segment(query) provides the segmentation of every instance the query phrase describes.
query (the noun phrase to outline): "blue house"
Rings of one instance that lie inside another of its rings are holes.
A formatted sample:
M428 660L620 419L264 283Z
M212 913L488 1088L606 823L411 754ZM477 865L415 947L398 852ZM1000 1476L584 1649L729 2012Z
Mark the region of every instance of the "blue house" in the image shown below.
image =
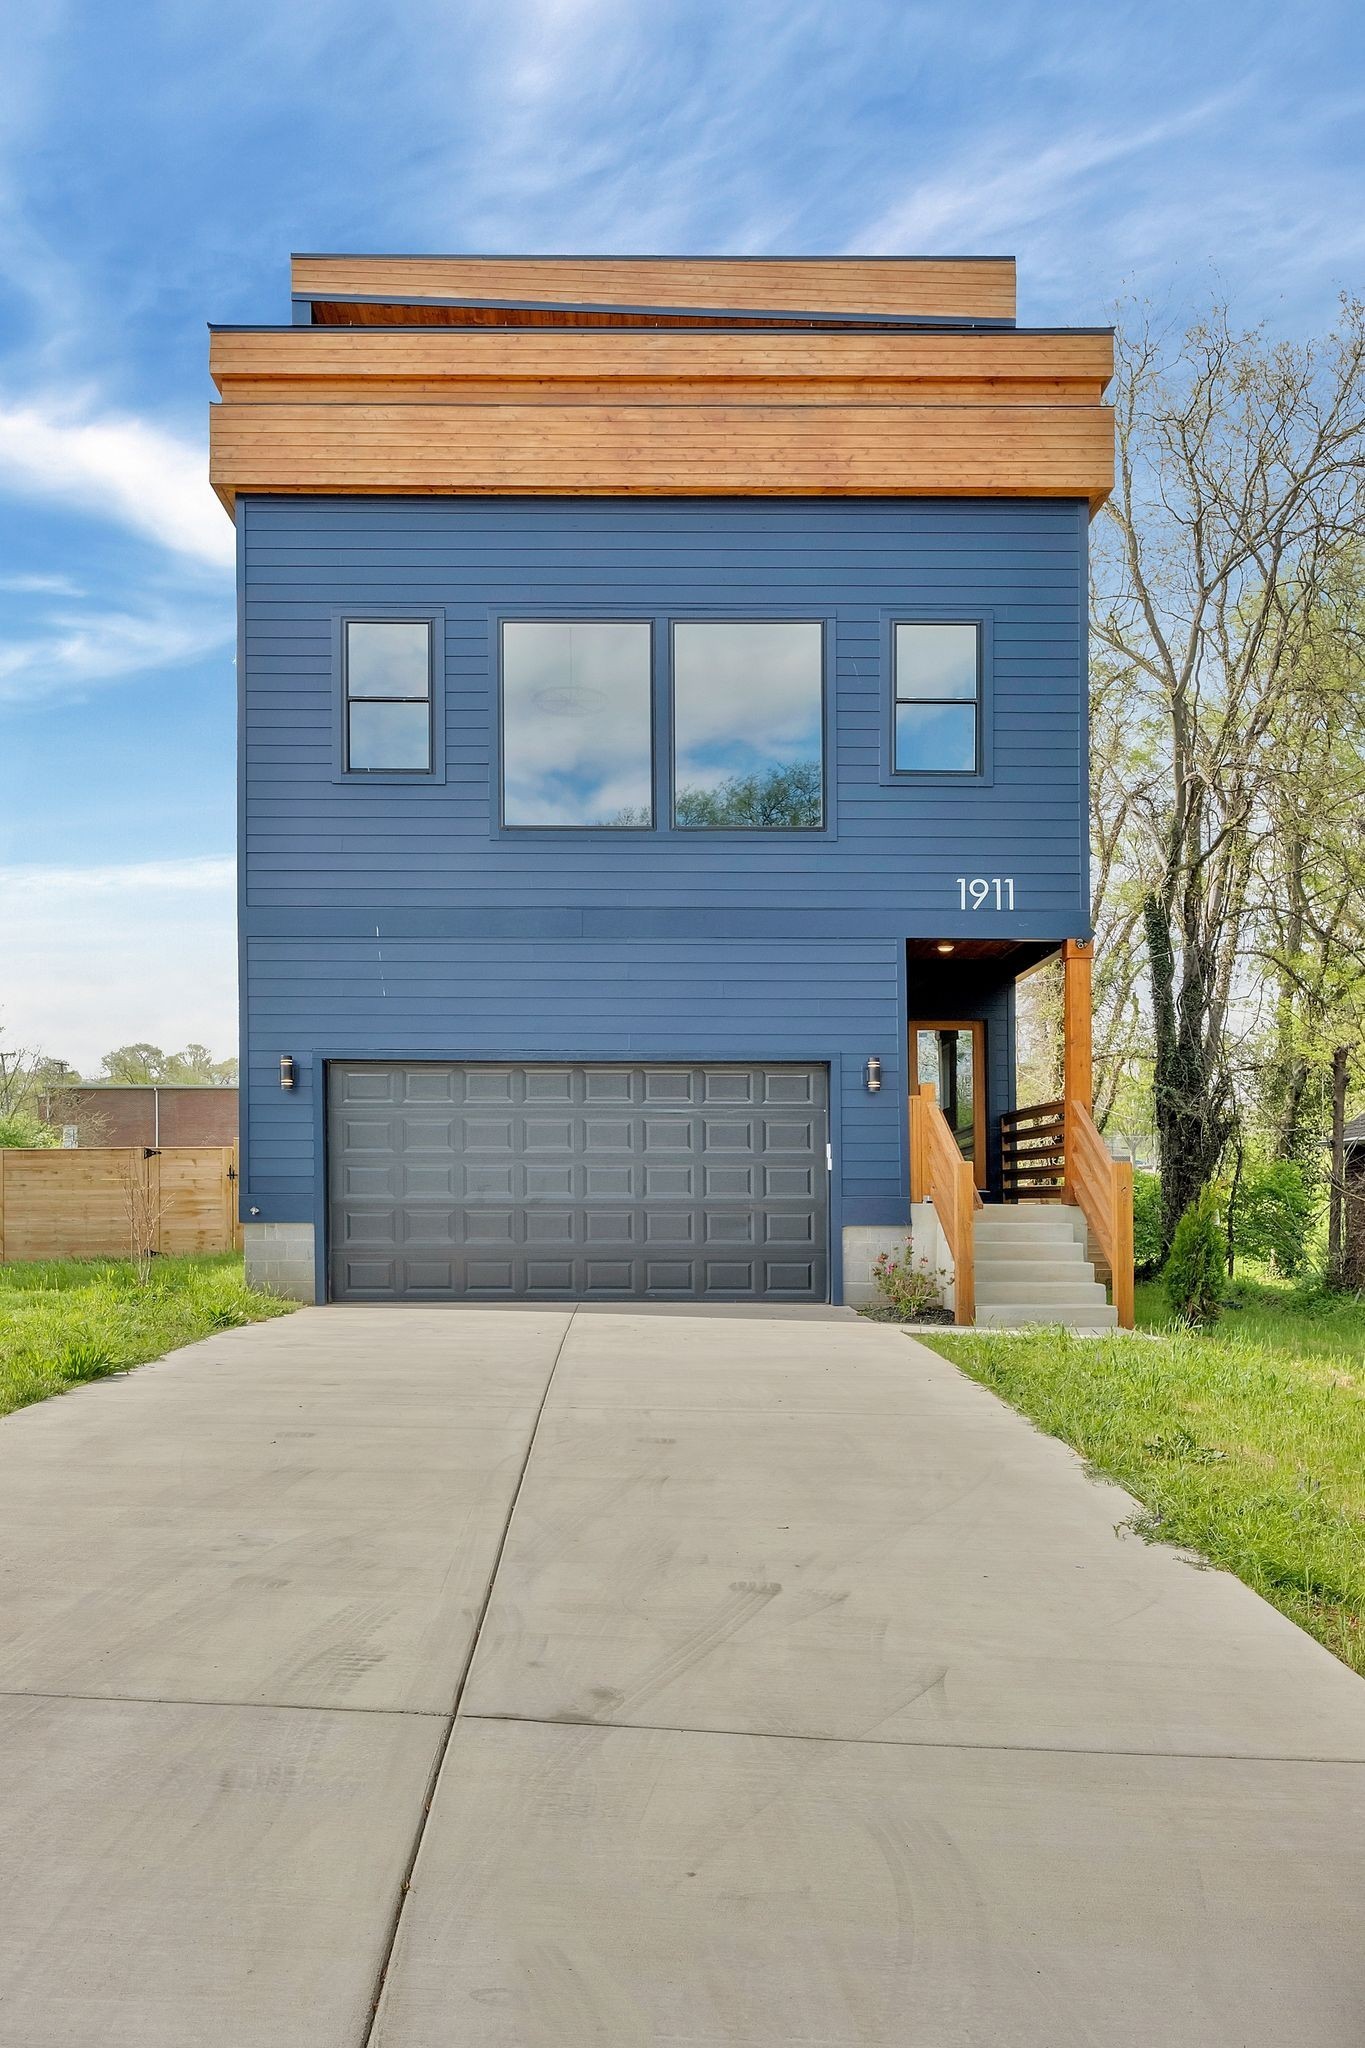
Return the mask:
M1075 1321L1124 1318L1123 1186L1089 1119L1086 529L1111 480L1109 332L1017 327L1012 262L1002 259L297 258L289 325L213 329L213 478L238 530L243 1226L251 1274L302 1300L698 1299L809 1303L867 1298L875 1253L902 1245L912 1218L963 1319L1059 1301ZM1058 953L1067 959L1066 1086L1056 1104L1015 1103L1014 1007L1017 978ZM982 1276L1052 1276L1036 1299Z

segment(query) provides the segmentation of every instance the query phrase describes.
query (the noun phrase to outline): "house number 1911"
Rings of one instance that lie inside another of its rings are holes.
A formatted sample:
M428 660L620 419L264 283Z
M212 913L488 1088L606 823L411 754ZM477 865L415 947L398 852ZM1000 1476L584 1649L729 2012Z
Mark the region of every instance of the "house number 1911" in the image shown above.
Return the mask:
M980 910L990 904L997 910L1004 909L1013 910L1015 906L1014 877L973 878L959 877L960 908Z

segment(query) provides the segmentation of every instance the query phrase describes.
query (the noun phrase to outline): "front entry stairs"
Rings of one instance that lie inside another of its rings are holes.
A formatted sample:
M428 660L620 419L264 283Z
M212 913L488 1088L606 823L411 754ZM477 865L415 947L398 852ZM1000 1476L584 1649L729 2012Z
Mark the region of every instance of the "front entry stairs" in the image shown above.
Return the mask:
M1087 1253L1084 1218L1079 1208L1058 1202L1041 1201L986 1205L973 1213L976 1327L1012 1327L1047 1324L1090 1330L1115 1328L1119 1319Z

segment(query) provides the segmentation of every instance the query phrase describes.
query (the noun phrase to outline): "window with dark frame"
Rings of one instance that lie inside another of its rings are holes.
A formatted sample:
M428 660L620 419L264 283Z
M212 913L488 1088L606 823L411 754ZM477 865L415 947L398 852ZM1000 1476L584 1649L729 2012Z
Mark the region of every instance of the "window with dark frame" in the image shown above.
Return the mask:
M910 774L979 774L981 757L981 626L977 622L899 621L893 627L894 706L893 761L895 772Z
M808 831L824 827L824 627L819 620L726 620L674 620L672 631L673 825L682 830Z
M647 830L654 826L653 628L648 620L506 620L502 626L501 709L502 822L505 828Z
M351 619L344 622L345 766L348 773L430 774L433 763L432 699L432 626L428 619Z

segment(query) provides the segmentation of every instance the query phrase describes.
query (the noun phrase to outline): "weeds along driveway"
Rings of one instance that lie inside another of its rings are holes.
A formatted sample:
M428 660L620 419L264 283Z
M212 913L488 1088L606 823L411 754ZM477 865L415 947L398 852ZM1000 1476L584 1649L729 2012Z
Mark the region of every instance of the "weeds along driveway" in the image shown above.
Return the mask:
M890 2044L1356 2045L1365 1990L1365 1686L1234 1580L1114 1533L1131 1504L947 1364L895 1331L832 1316L319 1309L220 1338L0 1424L0 1770L11 1789L0 1855L0 2048L362 2048L577 2048L577 2044Z

